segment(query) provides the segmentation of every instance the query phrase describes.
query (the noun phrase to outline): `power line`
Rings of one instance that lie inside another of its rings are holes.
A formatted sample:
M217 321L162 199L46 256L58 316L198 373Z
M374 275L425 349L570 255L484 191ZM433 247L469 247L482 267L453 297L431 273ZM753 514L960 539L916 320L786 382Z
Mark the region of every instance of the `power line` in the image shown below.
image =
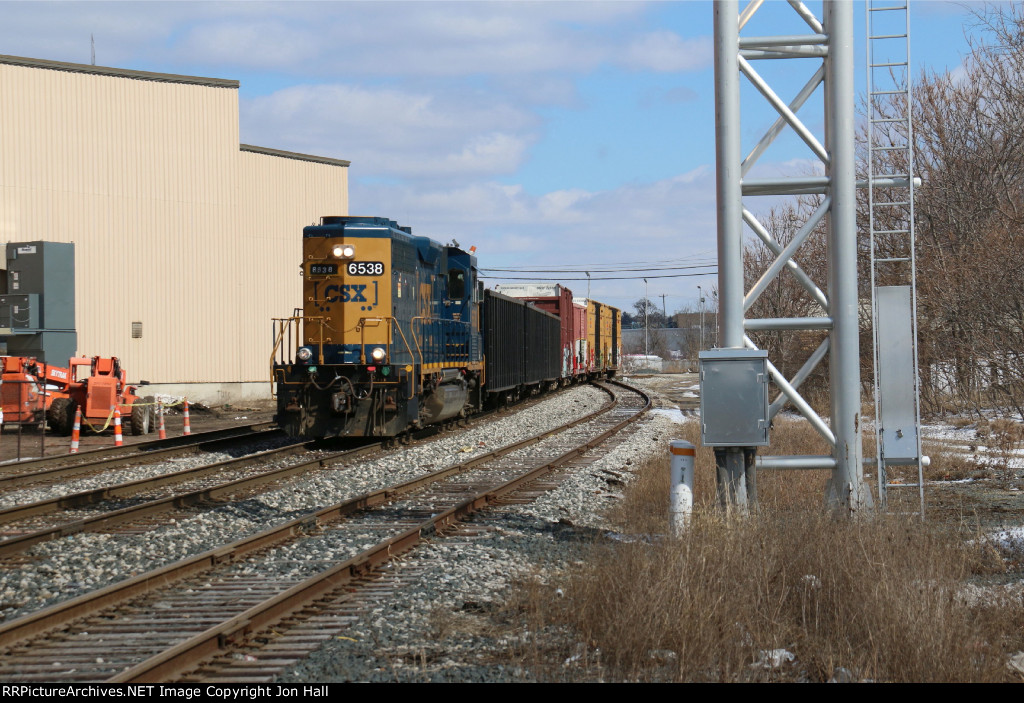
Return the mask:
M717 258L708 254L706 257L688 257L669 259L662 259L654 261L632 261L618 262L614 265L619 266L642 265L662 265L676 263L692 263L696 261L711 261L717 263ZM574 263L568 266L577 271L589 270L610 265L607 261L598 263ZM565 264L557 266L553 266L538 265L531 270L554 269L564 268ZM513 271L526 269L490 269L493 270L506 270ZM704 255L707 252L699 252Z
M602 273L633 272L672 270L685 270L718 266L717 262L711 263L686 266L658 266L643 268L610 268L604 269L590 268L585 270L578 268L566 268L562 269L548 268L480 268L479 271L496 272L541 273L585 273L589 272Z
M489 276L481 275L480 278L487 278L495 280L642 280L645 278L685 278L691 276L703 276L718 275L718 270L713 271L704 271L700 273L671 273L652 276L604 276L588 278L586 276L579 278L575 278L563 276L556 278L543 278L535 276ZM578 273L578 271L572 271L572 273Z

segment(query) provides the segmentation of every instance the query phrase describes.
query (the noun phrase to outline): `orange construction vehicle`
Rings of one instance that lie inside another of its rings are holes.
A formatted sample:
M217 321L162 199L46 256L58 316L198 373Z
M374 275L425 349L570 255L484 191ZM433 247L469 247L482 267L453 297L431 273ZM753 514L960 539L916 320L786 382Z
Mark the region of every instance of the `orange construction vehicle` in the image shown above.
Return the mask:
M3 422L33 426L43 422L54 398L64 396L70 379L70 374L68 368L49 366L38 362L35 357L0 357L2 368L0 388L0 404L3 414Z
M55 393L45 417L53 431L65 435L70 434L73 425L76 409L81 407L83 419L93 425L107 423L115 404L123 417L129 418L133 435L148 434L151 430L154 414L152 397L140 398L136 393L137 388L127 383L125 370L121 368L118 357L106 358L97 356L90 358L72 358L69 362L69 377L66 389L61 393Z

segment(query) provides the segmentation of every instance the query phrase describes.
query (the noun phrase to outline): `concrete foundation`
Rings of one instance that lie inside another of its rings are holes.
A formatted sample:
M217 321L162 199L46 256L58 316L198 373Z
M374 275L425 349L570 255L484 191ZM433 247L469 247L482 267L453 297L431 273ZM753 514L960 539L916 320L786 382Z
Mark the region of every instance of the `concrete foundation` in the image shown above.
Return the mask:
M138 393L142 396L167 396L175 398L187 398L190 403L200 403L209 407L213 407L228 404L234 405L249 402L268 402L272 400L270 382L229 382L223 383L150 384L138 387Z

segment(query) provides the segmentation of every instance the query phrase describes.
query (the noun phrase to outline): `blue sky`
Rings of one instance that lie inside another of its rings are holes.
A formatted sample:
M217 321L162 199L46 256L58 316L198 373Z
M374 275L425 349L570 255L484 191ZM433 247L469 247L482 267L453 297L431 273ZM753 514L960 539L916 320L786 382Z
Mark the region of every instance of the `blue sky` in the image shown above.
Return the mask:
M597 280L643 273L601 274L597 270L637 261L628 268L713 264L715 245L712 7L710 2L423 2L126 2L104 3L0 2L0 54L89 64L92 34L98 65L239 80L241 142L351 160L350 212L391 217L427 236L476 246L482 268L592 267L592 296L627 309L645 293L642 280ZM971 3L911 1L914 69L956 70L968 46L963 33ZM695 302L697 286L712 287L713 275L649 279L648 292L658 302L664 293L669 312ZM786 3L768 0L744 34L806 33L808 29ZM807 169L811 154L791 139L781 139L758 165L767 173ZM769 106L744 89L744 148L748 148L774 118ZM788 100L814 69L801 68L772 76L769 83ZM863 83L863 4L855 6L858 81ZM586 295L586 281L566 281L576 293ZM813 129L821 126L811 110L801 115ZM820 18L820 2L806 3ZM692 273L706 268L651 273Z

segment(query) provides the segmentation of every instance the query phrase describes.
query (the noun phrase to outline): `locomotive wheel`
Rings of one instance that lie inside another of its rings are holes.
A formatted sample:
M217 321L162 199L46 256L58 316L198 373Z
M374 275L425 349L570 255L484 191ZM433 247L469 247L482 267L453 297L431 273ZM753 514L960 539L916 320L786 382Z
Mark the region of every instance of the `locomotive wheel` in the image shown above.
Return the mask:
M47 412L47 420L52 430L59 435L67 436L71 434L75 417L76 403L69 398L58 398L53 400L52 404Z
M153 411L153 397L147 397L137 401L132 405L130 422L133 435L143 435L147 434L151 431Z

